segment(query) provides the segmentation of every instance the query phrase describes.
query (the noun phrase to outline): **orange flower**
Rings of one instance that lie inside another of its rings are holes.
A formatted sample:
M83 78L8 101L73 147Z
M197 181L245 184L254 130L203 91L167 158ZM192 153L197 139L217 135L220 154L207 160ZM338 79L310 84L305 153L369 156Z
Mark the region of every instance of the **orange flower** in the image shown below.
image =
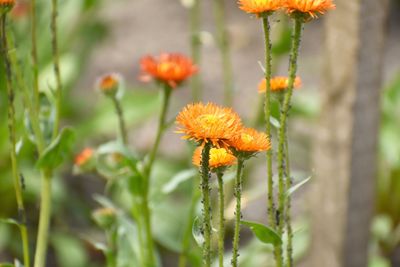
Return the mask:
M223 148L211 148L210 152L209 167L213 169L230 166L236 164L236 157L231 154L227 149ZM194 165L199 167L201 166L202 146L199 146L195 151L193 155L192 161Z
M174 88L184 81L197 72L197 68L190 59L180 54L169 54L165 53L156 58L151 56L147 56L141 59L140 63L143 74L139 77L142 81L147 82L153 78L159 81L166 83L171 87Z
M264 13L272 12L277 10L283 7L284 1L285 0L239 0L238 3L239 4L239 8L248 13L256 14L258 16L262 15Z
M240 117L232 110L233 109L220 107L212 103L205 104L201 103L189 104L178 114L176 121L178 125L178 129L177 133L184 133L183 139L194 140L201 143L211 141L215 147L225 147L228 140L234 137L241 128L242 126Z
M241 133L237 135L229 141L229 145L233 148L238 152L248 152L253 153L270 150L271 146L270 141L267 135L252 128L244 128Z
M0 12L1 14L9 12L13 7L15 4L15 0L0 0Z
M115 73L111 73L103 76L98 79L97 85L98 89L103 93L109 95L115 95L118 91L120 87L122 79L121 75Z
M291 14L298 13L303 14L307 16L306 21L312 19L314 19L318 17L318 15L324 14L324 13L329 10L337 8L336 7L332 0L286 0L285 4L285 8L286 8L288 13Z
M288 88L289 79L286 77L275 77L271 79L271 91L273 92L277 92L285 90ZM265 78L263 79L262 79L258 86L258 92L261 93L265 93L266 89L266 82ZM294 84L294 88L300 88L302 84L300 77L296 77Z
M94 151L92 148L85 148L84 150L75 157L75 162L74 160L75 165L79 167L84 165L89 162L92 157L93 157Z

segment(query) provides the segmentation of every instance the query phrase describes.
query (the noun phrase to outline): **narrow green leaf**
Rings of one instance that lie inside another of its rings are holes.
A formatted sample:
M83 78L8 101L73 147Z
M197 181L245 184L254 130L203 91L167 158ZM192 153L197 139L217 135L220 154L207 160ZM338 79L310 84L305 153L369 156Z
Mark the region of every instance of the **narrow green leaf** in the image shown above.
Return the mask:
M197 174L197 170L193 169L187 169L189 170L184 170L178 173L173 177L172 177L170 181L163 186L162 191L164 194L168 194L176 190L177 187L184 182L196 176Z
M271 125L277 129L281 128L280 127L280 124L279 120L272 116L271 115L270 120Z
M267 226L255 222L245 221L241 221L241 224L248 226L259 240L264 243L267 244L278 245L282 244L282 240L280 236L271 228Z
M197 217L196 217L193 223L192 232L192 234L196 242L200 247L203 245L204 241L204 237L202 233L202 223L201 218Z
M311 180L312 176L309 176L309 177L300 182L293 186L288 190L287 189L286 196L286 197L290 196L296 191L304 185Z
M43 168L54 169L60 165L71 153L72 147L75 141L75 136L74 132L71 128L67 127L62 130L58 136L45 150L43 154L39 159L37 165L39 168Z
M20 223L14 219L10 218L0 218L0 222L2 223L18 226L19 228L20 224ZM1 267L1 264L0 266Z
M15 267L14 264L8 263L0 263L0 267Z

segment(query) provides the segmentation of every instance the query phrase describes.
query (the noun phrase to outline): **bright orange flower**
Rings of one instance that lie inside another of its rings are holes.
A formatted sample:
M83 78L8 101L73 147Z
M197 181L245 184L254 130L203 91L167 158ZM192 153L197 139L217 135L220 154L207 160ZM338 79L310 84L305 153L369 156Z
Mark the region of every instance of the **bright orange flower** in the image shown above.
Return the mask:
M272 147L269 139L267 135L252 128L244 128L241 133L237 135L228 142L230 146L239 152L247 152L254 153L268 150Z
M178 128L177 133L184 133L183 139L194 140L201 143L211 141L215 147L225 147L229 139L233 138L242 127L241 119L232 109L220 107L212 103L205 104L201 103L187 105L178 115L175 122L178 124Z
M310 17L308 18L310 19L314 19L323 14L327 11L336 8L336 7L335 3L334 5L332 0L285 0L285 9L286 7L288 13L290 14L297 13L301 13L305 14Z
M89 162L89 160L93 157L94 153L94 150L91 148L85 148L84 150L75 157L75 161L74 162L76 166L82 166Z
M11 6L15 4L15 0L0 0L0 6Z
M288 84L289 80L287 77L279 77L279 76L271 79L271 91L273 92L277 92L285 90L288 88ZM266 82L265 78L263 79L262 79L258 86L258 92L261 93L265 93L266 89ZM302 84L300 77L296 77L294 84L294 88L300 88Z
M122 79L121 75L114 73L109 73L111 74L107 74L99 78L97 88L102 92L109 95L115 95L118 91L119 88L121 84Z
M264 13L271 12L275 11L283 7L284 1L286 0L238 0L239 8L248 13L255 14L258 16Z
M230 166L236 164L236 157L231 154L227 149L223 148L211 148L210 152L209 167L213 169ZM195 151L193 155L192 161L194 165L200 167L201 165L202 149L203 149L202 145L195 150Z
M174 88L184 81L197 72L197 67L193 64L192 60L180 54L169 54L165 53L156 58L152 56L147 56L142 58L140 62L141 68L143 73L140 77L141 80L145 82L149 81L153 78L159 81L166 83L171 87Z

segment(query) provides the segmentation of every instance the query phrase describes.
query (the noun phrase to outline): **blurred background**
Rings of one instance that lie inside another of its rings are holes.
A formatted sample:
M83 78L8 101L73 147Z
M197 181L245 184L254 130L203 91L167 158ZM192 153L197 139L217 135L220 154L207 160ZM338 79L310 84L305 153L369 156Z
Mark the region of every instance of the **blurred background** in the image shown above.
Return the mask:
M400 267L400 1L393 0L388 3L349 3L337 1L338 10L305 26L299 62L299 74L303 81L303 87L295 93L291 114L290 135L293 176L296 182L311 176L311 182L294 195L295 235L295 258L300 266L322 266L315 255L319 249L331 254L321 260L335 259L336 266L363 266L346 259L349 253L368 259L368 267ZM95 147L116 137L117 122L112 104L94 89L96 78L107 72L120 72L127 82L123 104L130 133L130 144L137 155L145 155L153 144L161 100L156 86L138 82L140 70L139 61L143 55L170 52L191 53L190 0L61 0L59 18L62 73L66 91L63 106L63 124L74 126L78 137L74 150L77 154L86 147ZM91 212L105 204L102 195L107 195L123 208L124 196L120 188L105 192L106 181L95 174L73 174L73 158L64 165L54 180L53 214L48 267L85 267L105 266L105 259L98 245L106 240L103 231L92 218ZM190 206L191 189L196 181L190 159L190 149L174 132L173 126L164 137L156 169L157 180L152 188L155 236L164 266L176 266ZM259 20L240 11L235 1L225 1L226 23L233 69L234 93L233 106L249 125L262 128L260 96L257 92L257 85L263 75L260 66L264 56L262 28ZM202 100L224 103L221 55L218 47L212 1L204 1L201 5L201 15L198 39L201 44L200 80L203 89ZM0 218L17 218L17 211L9 161L5 90L0 90ZM260 155L248 166L245 176L244 219L266 222L266 189L265 182L264 155ZM40 179L34 166L34 147L27 136L22 136L20 156L24 176L29 228L33 245L38 218ZM38 0L40 19L39 33L40 77L41 88L45 90L53 84L49 25L50 9L45 0ZM30 67L29 13L29 1L21 0L13 11L10 26L16 36L18 52L23 66L28 71ZM278 14L272 17L274 65L274 75L286 75L290 38L290 21ZM271 248L253 239L251 233L243 230L241 266L270 266ZM11 261L21 254L17 228L0 222L0 262ZM174 92L168 118L173 119L182 107L192 101L190 83ZM232 192L228 192L227 220L233 217ZM197 249L193 249L190 264L200 266L201 259ZM189 176L171 188L170 182L178 175ZM364 228L368 229L353 236L355 229ZM21 101L18 116L24 117ZM278 108L274 107L274 116L278 117Z

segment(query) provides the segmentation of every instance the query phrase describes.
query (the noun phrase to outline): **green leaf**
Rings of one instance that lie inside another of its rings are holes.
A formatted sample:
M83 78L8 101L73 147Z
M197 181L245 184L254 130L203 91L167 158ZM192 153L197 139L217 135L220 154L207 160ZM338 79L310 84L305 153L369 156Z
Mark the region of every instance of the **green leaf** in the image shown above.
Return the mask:
M14 264L8 263L0 263L0 267L15 267Z
M309 176L309 177L300 182L288 189L286 193L286 197L290 196L296 191L304 185L311 180L312 176Z
M193 223L192 232L192 234L197 244L201 247L203 244L205 240L204 241L204 236L202 233L202 221L200 217L196 217Z
M255 222L245 221L241 221L241 224L248 226L259 240L264 243L267 244L278 245L282 244L282 240L280 236L271 228L267 226Z
M279 120L272 116L271 115L270 120L271 125L277 129L281 128L280 127L280 124Z
M10 218L0 218L0 222L2 223L18 226L19 228L20 224L20 223L14 219Z
M198 170L191 169L187 169L189 170L184 170L178 173L173 177L171 179L168 183L163 186L162 191L164 194L168 194L174 191L179 185L188 180L196 176L198 172L196 171Z
M70 128L66 126L57 137L45 150L43 154L39 159L37 165L40 168L54 169L57 167L70 155L72 147L75 141L75 136L74 131Z

